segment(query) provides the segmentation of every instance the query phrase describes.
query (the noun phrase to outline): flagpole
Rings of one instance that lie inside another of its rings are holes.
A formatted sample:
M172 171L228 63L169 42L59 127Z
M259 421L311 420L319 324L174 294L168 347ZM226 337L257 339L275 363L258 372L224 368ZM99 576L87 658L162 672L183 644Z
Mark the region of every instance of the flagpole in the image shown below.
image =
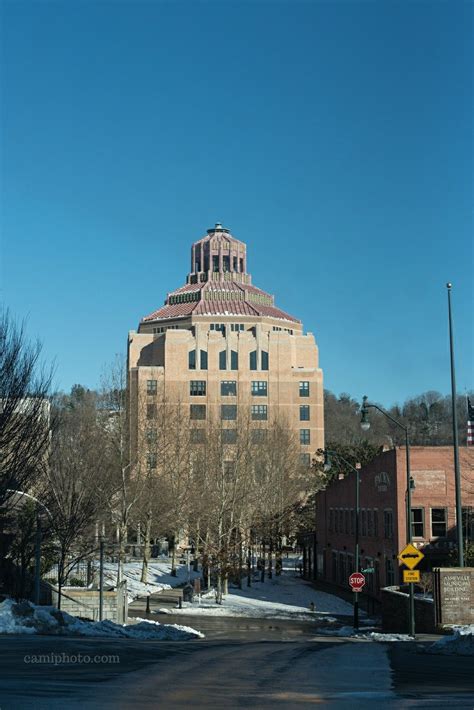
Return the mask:
M456 392L455 373L454 356L453 333L451 303L451 292L452 284L447 282L449 327L451 375L452 411L453 433L454 464L455 482L456 510L456 524L458 551L458 566L464 568L464 556L463 541L462 518L461 485L460 475L457 418L456 399Z

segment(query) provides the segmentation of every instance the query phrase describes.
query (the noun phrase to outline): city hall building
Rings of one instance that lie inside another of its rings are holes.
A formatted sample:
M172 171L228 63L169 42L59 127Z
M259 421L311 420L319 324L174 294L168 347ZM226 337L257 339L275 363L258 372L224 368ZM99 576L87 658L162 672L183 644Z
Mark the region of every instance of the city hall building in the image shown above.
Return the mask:
M130 331L128 341L128 384L132 456L146 453L146 437L142 435L143 421L163 401L180 404L188 414L195 441L199 441L199 429L210 421L219 422L229 445L235 441L237 421L242 414L260 430L280 416L294 432L300 447L302 462L309 464L313 453L324 444L323 399L323 375L318 363L318 350L313 333L304 333L302 322L276 306L272 295L253 285L247 269L247 247L219 223L205 235L191 246L191 267L185 284L167 295L164 305L142 319L137 331Z

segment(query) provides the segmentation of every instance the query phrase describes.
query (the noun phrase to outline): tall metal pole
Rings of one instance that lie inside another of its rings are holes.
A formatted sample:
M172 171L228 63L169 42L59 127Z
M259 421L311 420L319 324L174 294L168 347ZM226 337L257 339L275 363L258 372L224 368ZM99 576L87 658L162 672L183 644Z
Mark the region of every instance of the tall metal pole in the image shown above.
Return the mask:
M360 479L359 470L356 468L356 490L355 494L356 496L355 519L355 572L360 572L359 549L359 530L360 508ZM359 601L358 599L359 593L354 591L354 609L353 626L356 631L359 627Z
M456 524L458 551L458 561L459 567L464 567L463 533L462 526L462 512L461 489L459 458L458 435L456 401L456 391L455 372L454 355L453 332L451 302L451 292L452 284L447 282L449 327L450 353L451 375L452 416L453 430L454 465L455 481L456 511Z
M407 428L405 432L406 458L406 487L407 485L406 502L407 530L406 540L407 538L407 544L412 542L412 527L411 484L410 457L408 430ZM414 593L414 586L413 582L409 582L409 635L415 636L415 616Z
M35 581L34 596L35 604L39 606L40 600L40 591L41 569L41 522L39 508L37 505L36 514L36 528L35 551Z
M100 544L100 550L99 573L99 621L103 621L103 598L104 576L104 541L101 537Z

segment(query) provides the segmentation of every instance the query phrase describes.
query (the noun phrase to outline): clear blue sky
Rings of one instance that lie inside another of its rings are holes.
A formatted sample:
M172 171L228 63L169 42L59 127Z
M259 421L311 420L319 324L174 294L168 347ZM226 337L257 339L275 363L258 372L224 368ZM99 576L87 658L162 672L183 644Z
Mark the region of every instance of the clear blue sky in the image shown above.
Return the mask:
M136 328L140 317L162 305L166 292L182 284L189 268L189 245L219 220L248 245L250 270L255 284L275 294L278 306L300 317L317 338L326 387L337 394L344 391L389 405L429 389L450 392L445 281L452 280L458 390L473 388L472 111L472 2L264 2L73 2L2 0L1 161L2 297L17 317L27 316L29 333L42 339L46 358L56 358L56 386L67 389L76 382L95 388L104 365L125 348L128 329Z

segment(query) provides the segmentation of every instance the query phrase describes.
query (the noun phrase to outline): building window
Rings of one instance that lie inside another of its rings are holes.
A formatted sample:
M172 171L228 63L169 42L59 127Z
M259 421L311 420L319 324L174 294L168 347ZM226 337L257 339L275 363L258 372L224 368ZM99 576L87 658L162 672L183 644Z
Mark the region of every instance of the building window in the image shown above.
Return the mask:
M237 396L237 381L221 381L221 396Z
M251 386L251 392L253 396L267 396L267 382L265 381L252 381Z
M393 539L393 512L390 508L384 511L384 538L389 539Z
M219 352L219 369L222 370L226 370L227 368L227 355L226 350L224 350Z
M148 429L146 432L146 439L148 446L152 446L156 445L157 441L157 430L155 429Z
M299 395L302 397L309 397L310 391L309 386L309 382L307 381L300 381L299 384Z
M332 507L329 511L329 531L332 532L334 531L334 510Z
M367 536L367 512L364 508L361 512L361 535L363 536Z
M267 405L252 405L251 410L251 416L252 420L267 420L268 416L268 409Z
M252 370L257 370L257 351L255 350L256 351L251 351L249 354L249 369Z
M193 420L204 420L206 417L206 405L190 404L190 418Z
M206 396L206 381L190 381L190 396Z
M235 472L236 468L236 462L234 461L223 461L223 470L224 476L228 478L233 476Z
M268 352L262 350L261 355L261 369L265 371L269 370L269 357Z
M300 421L309 421L310 419L310 409L309 405L300 405Z
M431 508L431 533L432 537L445 537L447 533L447 512L445 508Z
M412 508L411 513L412 537L417 537L424 538L424 508Z
M156 404L152 403L148 403L147 406L147 419L156 419L156 415L157 411Z
M310 430L308 429L300 429L300 444L305 445L309 445L310 443Z
M231 370L238 370L238 352L233 350L231 350Z
M300 462L302 466L306 467L310 467L311 463L311 455L308 453L301 453L300 456Z
M235 444L237 441L237 430L235 429L222 429L221 434L221 439L222 443L227 444Z
M350 511L350 534L353 535L355 534L355 511L356 510L352 509Z
M148 453L147 456L147 467L149 470L156 469L157 465L157 457L155 453Z
M474 541L474 508L469 506L467 507L462 507L462 516L463 538L466 540Z
M346 534L349 534L349 511L347 508L344 512L344 530Z
M368 509L370 510L367 510L367 535L370 537L374 536L373 535L373 510Z
M237 420L237 405L221 405L221 420Z
M195 444L200 443L204 443L205 439L205 429L194 428L190 430L190 435L191 443Z
M208 368L208 355L207 351L203 350L200 350L200 369L203 370L207 370Z
M189 369L195 370L196 368L196 351L194 350L190 350L188 356L188 365Z
M385 564L385 586L393 586L395 583L395 578L393 560L386 557Z
M378 538L378 509L374 509L373 514L373 533L375 538Z
M156 395L157 391L157 380L155 379L150 379L152 380L147 380L147 394L152 395Z
M263 429L255 429L251 430L251 440L253 444L263 443L266 439L267 434L267 430Z

